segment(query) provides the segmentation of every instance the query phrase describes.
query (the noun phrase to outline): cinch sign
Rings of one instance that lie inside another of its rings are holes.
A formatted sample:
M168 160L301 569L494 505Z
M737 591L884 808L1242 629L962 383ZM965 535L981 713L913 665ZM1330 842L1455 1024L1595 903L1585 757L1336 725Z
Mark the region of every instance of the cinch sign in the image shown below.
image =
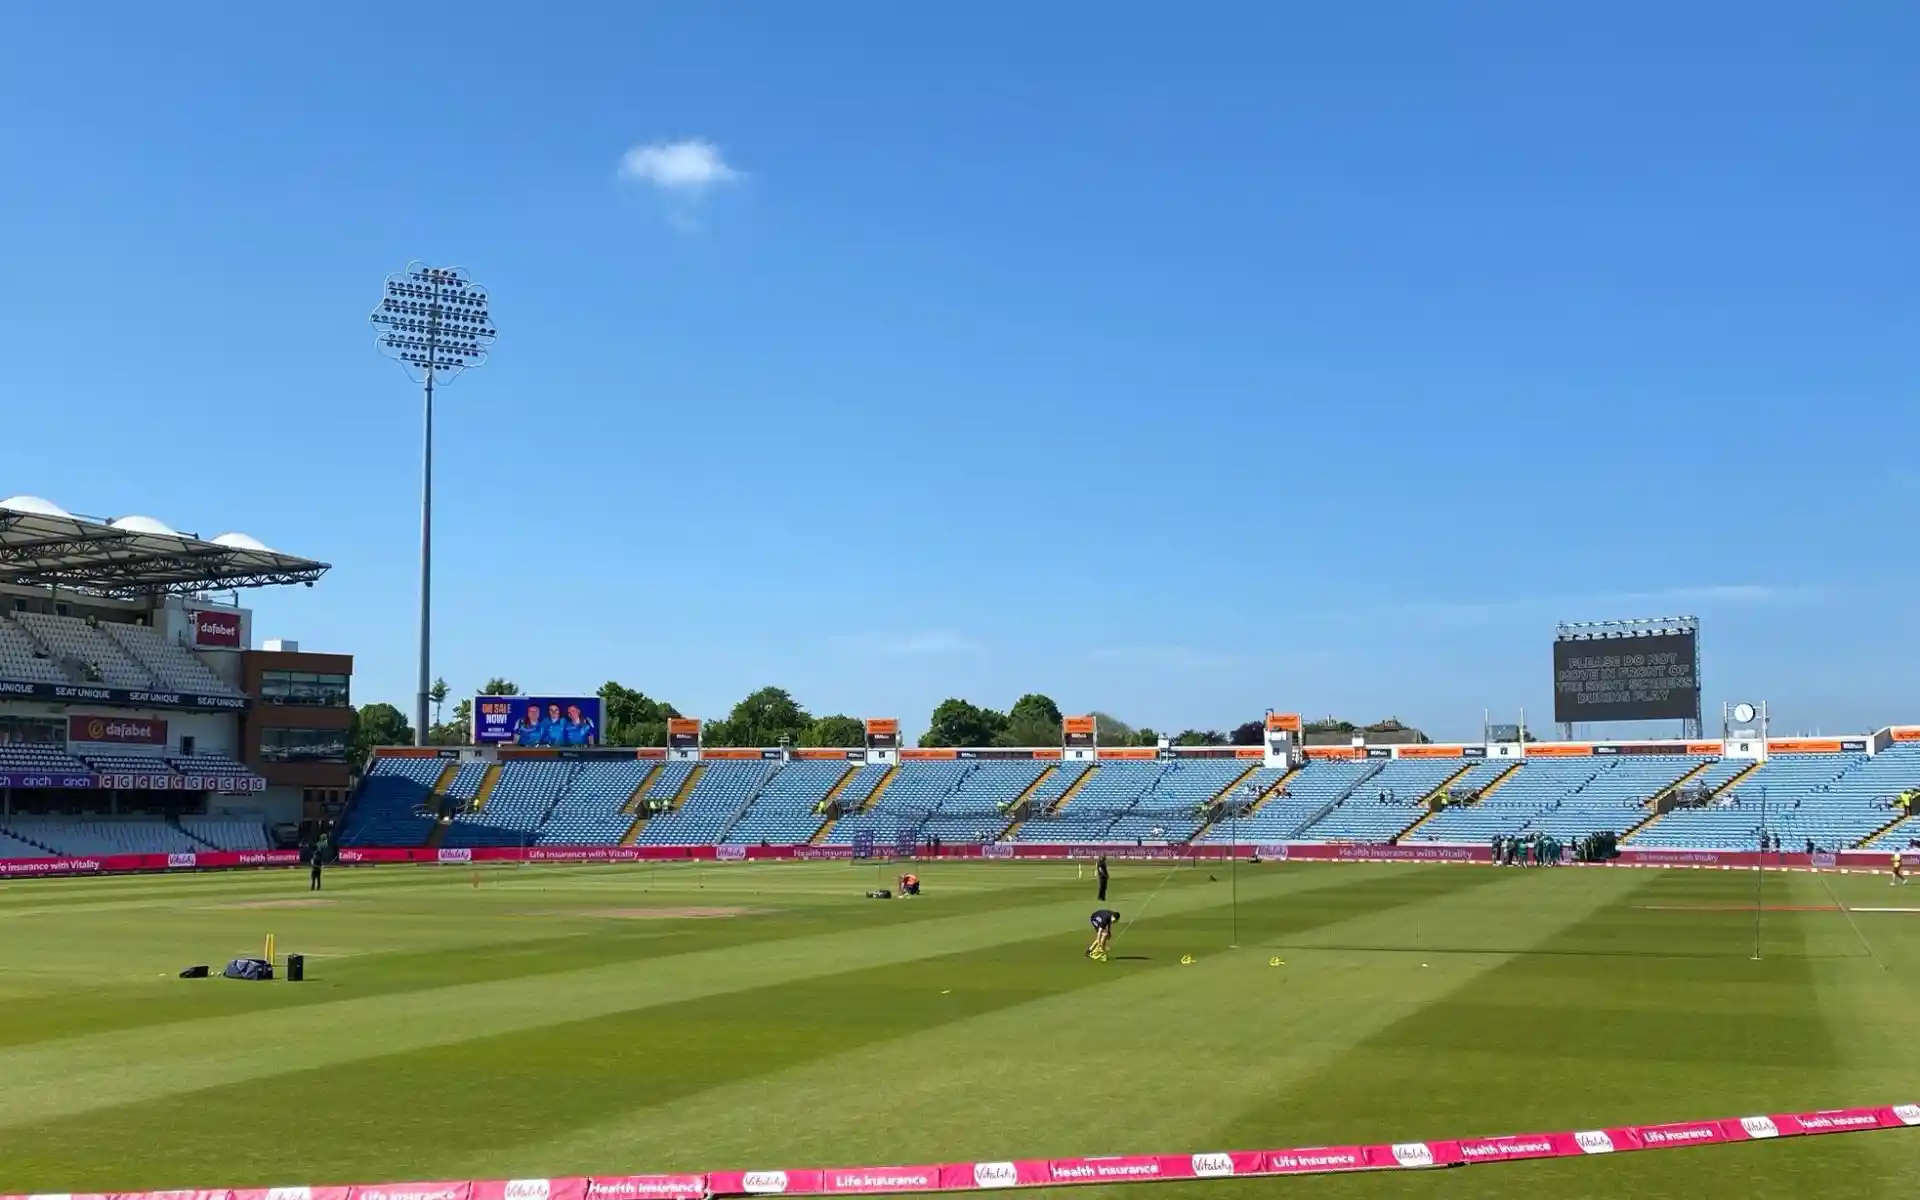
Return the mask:
M192 614L194 625L194 646L199 647L238 649L242 646L240 617L237 613L200 610L195 610Z
M130 745L163 746L167 744L168 722L163 719L78 714L68 716L68 740L72 743L103 745Z

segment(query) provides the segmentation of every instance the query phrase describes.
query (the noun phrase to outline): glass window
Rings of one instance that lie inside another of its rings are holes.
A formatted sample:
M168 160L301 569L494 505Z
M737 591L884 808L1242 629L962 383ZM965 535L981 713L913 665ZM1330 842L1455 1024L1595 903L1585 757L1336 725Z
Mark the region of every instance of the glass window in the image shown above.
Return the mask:
M286 671L264 671L260 685L261 698L265 703L325 707L348 707L350 703L350 678L344 675Z
M26 716L18 717L0 715L0 744L16 743L37 744L65 744L67 731L64 722L54 718Z
M260 760L264 762L345 762L347 758L347 735L345 730L323 730L288 728L266 728L261 730Z

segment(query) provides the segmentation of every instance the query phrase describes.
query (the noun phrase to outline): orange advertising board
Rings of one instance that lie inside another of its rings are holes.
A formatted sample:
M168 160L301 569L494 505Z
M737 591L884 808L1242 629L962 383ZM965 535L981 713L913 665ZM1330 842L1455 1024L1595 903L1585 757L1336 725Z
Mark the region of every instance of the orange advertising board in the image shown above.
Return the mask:
M1893 742L1902 743L1920 742L1920 726L1908 726L1890 728L1890 737Z
M1098 758L1102 760L1135 761L1151 761L1158 758L1158 750L1151 747L1117 747L1115 748L1101 748L1098 753Z
M1266 755L1265 749L1258 747L1242 746L1236 748L1234 758L1244 760L1264 760Z
M1095 719L1092 715L1063 717L1062 722L1063 732L1069 735L1081 735L1090 736L1095 732L1096 724Z
M1283 713L1271 712L1266 715L1265 727L1269 731L1299 734L1302 730L1303 722L1300 713Z
M865 723L866 732L869 736L878 735L892 735L897 736L899 732L899 720L894 718L866 718Z
M1032 750L1032 755L1035 760L1050 760L1055 761L1062 760L1064 756L1064 750L1057 748L1040 748Z
M1571 758L1592 756L1592 746L1588 744L1560 743L1536 743L1525 746L1525 756L1531 758Z
M1768 739L1767 746L1769 754L1834 754L1841 753L1843 749L1842 743L1836 739L1800 738Z
M950 761L957 759L957 751L952 748L905 748L899 751L899 757L904 761Z
M1304 752L1310 760L1325 760L1342 761L1363 759L1368 756L1365 747L1310 747Z
M1722 754L1725 748L1720 742L1688 742L1685 747L1685 753L1692 755L1716 756Z
M859 753L858 748L795 748L790 751L791 758L802 761L847 761L850 752Z
M725 747L709 747L702 750L702 758L714 760L759 760L764 757L763 752L757 748Z
M1435 759L1464 757L1465 746L1459 745L1402 745L1398 751L1398 757L1405 759Z
M701 727L701 721L696 718L670 718L667 723L669 736L678 735L684 736L691 735L697 736Z

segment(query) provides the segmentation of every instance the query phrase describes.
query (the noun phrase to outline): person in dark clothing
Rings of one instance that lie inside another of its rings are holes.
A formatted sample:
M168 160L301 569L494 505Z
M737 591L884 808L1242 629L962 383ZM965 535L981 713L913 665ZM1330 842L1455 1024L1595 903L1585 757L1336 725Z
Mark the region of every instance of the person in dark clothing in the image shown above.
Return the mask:
M1093 942L1086 951L1086 956L1093 959L1103 961L1107 959L1109 946L1115 925L1120 917L1120 912L1103 908L1092 913L1090 920L1095 933Z
M1104 902L1107 898L1109 879L1109 870L1106 856L1102 855L1097 860L1096 872L1098 887L1098 900Z
M322 877L323 867L321 849L316 846L310 860L309 891L315 891L322 890Z

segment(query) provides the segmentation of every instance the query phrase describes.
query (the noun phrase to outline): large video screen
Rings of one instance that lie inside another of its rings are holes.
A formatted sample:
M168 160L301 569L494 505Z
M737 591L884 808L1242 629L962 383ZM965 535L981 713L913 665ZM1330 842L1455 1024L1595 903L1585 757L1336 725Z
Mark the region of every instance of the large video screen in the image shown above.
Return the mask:
M1698 715L1700 686L1696 673L1696 633L1671 633L1648 636L1589 639L1557 639L1554 644L1555 721L1566 723L1680 719L1692 719Z
M527 747L583 747L601 745L601 701L596 697L488 696L475 697L472 706L473 737L476 744L506 744Z

